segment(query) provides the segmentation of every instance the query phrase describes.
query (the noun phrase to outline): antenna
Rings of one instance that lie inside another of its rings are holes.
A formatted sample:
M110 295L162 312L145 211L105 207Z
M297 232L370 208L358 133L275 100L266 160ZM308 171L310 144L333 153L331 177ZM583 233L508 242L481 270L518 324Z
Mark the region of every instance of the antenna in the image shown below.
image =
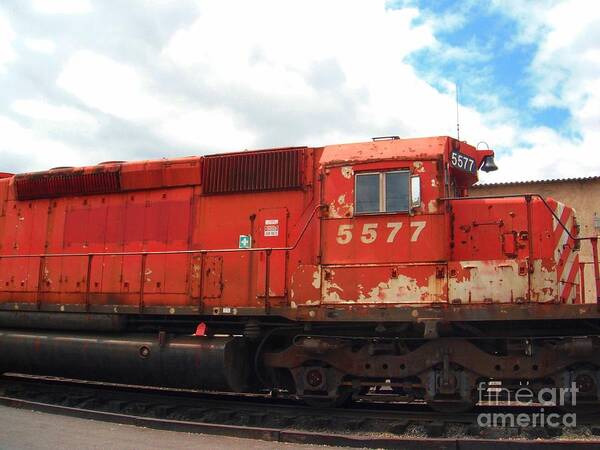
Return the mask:
M459 113L459 97L458 86L456 82L455 81L455 86L456 106L456 122L457 136L457 140L460 141L460 134Z

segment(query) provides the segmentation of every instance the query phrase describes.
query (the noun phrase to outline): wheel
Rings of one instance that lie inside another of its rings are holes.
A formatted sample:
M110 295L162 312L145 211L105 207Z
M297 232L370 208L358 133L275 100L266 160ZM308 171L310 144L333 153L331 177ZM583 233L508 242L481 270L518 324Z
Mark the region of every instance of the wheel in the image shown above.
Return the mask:
M600 414L600 369L591 365L580 365L571 367L564 372L559 382L562 384L562 388L567 388L567 400L557 405L561 411L568 413L575 413L585 415ZM577 391L572 394L571 387L576 384ZM575 406L571 402L572 400L571 395L575 395Z

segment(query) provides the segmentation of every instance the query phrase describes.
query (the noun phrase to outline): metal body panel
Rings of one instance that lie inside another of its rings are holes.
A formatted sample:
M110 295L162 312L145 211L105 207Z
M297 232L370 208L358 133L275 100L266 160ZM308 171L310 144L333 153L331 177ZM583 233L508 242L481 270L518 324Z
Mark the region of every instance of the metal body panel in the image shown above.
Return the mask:
M287 208L283 207L276 208L263 208L259 209L257 217L258 232L256 238L256 245L260 248L282 248L287 246L287 240L288 232L287 228L288 212ZM276 251L270 254L269 265L267 269L267 258L265 254L258 254L257 292L264 293L267 288L266 284L268 281L269 297L285 297L287 292L287 278L286 274L287 264L287 256L285 252L281 251Z
M119 173L118 192L97 192L81 183L79 195L19 200L15 179L43 178L49 174L28 174L0 179L0 309L157 314L278 315L298 320L335 320L342 315L354 320L382 320L367 307L383 308L383 317L405 317L402 308L481 304L580 303L577 246L563 226L576 236L574 210L550 199L546 203L536 198L448 199L465 193L477 179L476 171L461 170L449 162L450 154L460 153L478 167L485 157L494 154L445 137L326 146L322 148L279 149L210 157L210 164L203 158L117 163L76 170L82 173ZM356 175L394 171L406 173L420 182L420 202L403 211L356 214ZM251 237L252 249L237 248L240 235ZM256 164L264 159L266 166L255 172Z
M447 302L446 267L442 264L397 264L399 265L353 266L323 266L322 298L323 304L426 304Z

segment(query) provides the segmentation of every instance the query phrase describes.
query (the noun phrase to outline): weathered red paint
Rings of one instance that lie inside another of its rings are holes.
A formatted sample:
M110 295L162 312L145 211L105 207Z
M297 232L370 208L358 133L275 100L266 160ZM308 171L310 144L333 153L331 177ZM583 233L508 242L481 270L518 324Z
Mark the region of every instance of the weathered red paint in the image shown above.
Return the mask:
M61 169L60 173L83 174L81 179L59 195L52 191L52 182L33 184L37 180L53 180L53 171L0 178L0 305L5 308L68 309L79 305L90 311L102 306L117 312L151 312L160 306L175 314L181 308L203 314L278 314L292 316L291 311L310 308L309 313L297 315L302 321L324 316L332 305L345 311L360 306L396 308L497 303L580 303L576 242L562 229L562 224L575 234L574 210L550 199L547 204L537 198L471 199L456 201L447 198L465 194L478 175L450 167L449 156L453 148L473 159L477 168L491 154L445 136L421 139L399 139L311 148L278 149L229 155L126 163L115 162L79 169ZM355 210L355 175L401 170L420 178L421 201L407 212L359 215ZM108 174L119 183L106 185L84 183L86 174ZM240 235L252 236L253 250L237 248Z
M599 268L598 247L598 242L597 238L591 238L591 242L593 250L593 256L594 270L596 286L597 303L600 303L600 272Z

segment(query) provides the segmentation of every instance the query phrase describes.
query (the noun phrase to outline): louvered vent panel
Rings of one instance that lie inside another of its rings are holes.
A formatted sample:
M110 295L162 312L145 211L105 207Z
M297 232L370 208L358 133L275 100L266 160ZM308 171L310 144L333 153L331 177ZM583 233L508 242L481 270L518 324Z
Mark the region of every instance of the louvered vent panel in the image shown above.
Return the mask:
M82 172L76 173L55 173L49 172L37 174L16 175L15 180L16 196L18 200L27 200L68 196L99 194L116 192L120 191L120 172L116 171L109 171L105 172L85 173Z
M241 192L249 192L294 189L302 187L302 160L304 153L304 148L293 148L244 154L218 155L205 157L203 165L203 193L208 194L217 194Z

